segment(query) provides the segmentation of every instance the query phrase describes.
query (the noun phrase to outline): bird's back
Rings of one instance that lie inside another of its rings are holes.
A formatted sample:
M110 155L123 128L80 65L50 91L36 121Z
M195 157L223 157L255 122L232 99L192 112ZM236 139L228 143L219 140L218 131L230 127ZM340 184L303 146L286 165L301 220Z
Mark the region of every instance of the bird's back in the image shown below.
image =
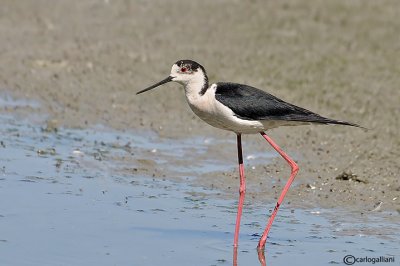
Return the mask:
M271 121L285 121L311 123L328 124L337 124L353 126L358 126L358 125L344 121L329 119L303 108L286 102L262 90L246 85L224 82L219 82L216 89L215 98L224 105L231 109L238 118L246 120Z

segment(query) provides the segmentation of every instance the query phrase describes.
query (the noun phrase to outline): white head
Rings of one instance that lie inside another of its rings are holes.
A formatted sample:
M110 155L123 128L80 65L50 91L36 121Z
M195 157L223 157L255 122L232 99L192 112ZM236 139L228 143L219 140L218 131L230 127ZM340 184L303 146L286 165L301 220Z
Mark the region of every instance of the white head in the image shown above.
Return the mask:
M204 67L194 61L190 60L179 60L172 66L170 76L163 80L141 91L136 93L139 94L157 87L168 82L173 81L181 84L185 86L185 88L192 87L198 87L199 93L202 91L207 89L208 85L208 78L205 71Z

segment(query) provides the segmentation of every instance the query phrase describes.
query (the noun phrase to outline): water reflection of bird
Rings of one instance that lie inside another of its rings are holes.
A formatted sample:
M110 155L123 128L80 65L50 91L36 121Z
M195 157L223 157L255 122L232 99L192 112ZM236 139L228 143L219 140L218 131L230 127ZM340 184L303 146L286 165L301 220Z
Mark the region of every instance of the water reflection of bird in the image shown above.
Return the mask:
M266 261L265 256L264 249L258 249L257 251L258 255L258 259L260 263L261 266L266 266ZM237 247L234 247L233 250L233 266L238 266L238 251Z
M278 210L299 169L297 165L264 131L281 126L291 126L309 124L335 124L360 127L358 125L344 121L327 118L305 109L286 102L266 92L250 86L233 83L221 82L209 84L207 75L203 66L191 60L179 60L173 65L169 76L163 80L137 93L138 94L148 91L168 82L174 81L184 86L187 101L193 112L210 125L222 129L232 131L237 134L237 142L240 180L239 199L234 238L234 247L237 248L241 216L246 188L243 162L241 138L242 134L252 134L259 133L287 162L291 168L291 173L289 179L284 187L258 244L258 249L263 250L271 227Z

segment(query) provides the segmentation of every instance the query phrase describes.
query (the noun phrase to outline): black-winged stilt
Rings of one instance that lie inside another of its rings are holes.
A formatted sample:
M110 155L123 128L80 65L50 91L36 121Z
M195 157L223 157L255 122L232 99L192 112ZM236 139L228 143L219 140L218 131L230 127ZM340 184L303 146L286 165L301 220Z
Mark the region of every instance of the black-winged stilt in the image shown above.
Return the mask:
M203 66L191 60L179 60L172 67L170 75L165 79L137 93L138 94L148 91L168 82L174 81L184 86L187 102L194 113L207 123L215 127L235 132L237 136L237 142L240 182L239 199L233 246L237 249L240 223L246 188L242 152L241 135L258 133L287 161L291 168L291 175L283 189L260 240L258 244L258 249L263 250L273 221L282 202L299 169L297 165L264 131L281 126L291 126L309 124L335 124L359 127L359 125L343 121L326 118L305 109L286 102L266 92L250 86L235 83L219 82L209 85L207 74Z

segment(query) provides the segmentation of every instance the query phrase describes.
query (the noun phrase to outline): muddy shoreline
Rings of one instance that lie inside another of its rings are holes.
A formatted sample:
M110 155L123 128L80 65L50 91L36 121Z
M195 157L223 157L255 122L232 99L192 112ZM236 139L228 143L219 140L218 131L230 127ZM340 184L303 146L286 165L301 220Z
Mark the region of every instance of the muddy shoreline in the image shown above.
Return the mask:
M0 32L3 40L0 44L0 93L10 95L16 99L31 99L39 102L38 106L0 106L2 113L15 115L19 120L35 113L39 119L31 122L41 124L46 128L88 128L101 125L134 134L151 130L160 137L173 140L210 137L218 141L218 146L206 145L207 153L198 157L198 164L222 158L232 166L229 170L194 174L193 184L225 191L227 196L236 197L238 183L234 135L206 125L193 114L187 105L181 88L175 84L167 85L157 91L137 96L135 92L165 77L169 72L171 64L179 59L188 58L198 61L206 67L211 81L233 81L261 88L288 101L329 117L351 121L367 127L368 131L355 128L338 126L307 126L275 129L269 132L270 136L298 161L300 172L284 203L300 207L343 207L358 213L373 211L389 211L398 217L400 197L400 131L400 93L398 87L400 83L400 51L397 37L400 27L398 16L399 4L392 1L351 1L326 2L322 1L285 1L265 3L261 1L244 2L210 1L203 3L172 1L177 3L129 1L57 1L42 1L6 1L0 9ZM289 168L282 159L276 157L268 164L247 162L248 199L269 202L275 201L289 174ZM133 156L131 160L138 170L127 169L127 173L173 179L179 176L164 171L157 163L142 160ZM244 155L273 151L260 136L245 136ZM189 163L169 157L169 164ZM209 10L221 12L222 16L211 16Z

